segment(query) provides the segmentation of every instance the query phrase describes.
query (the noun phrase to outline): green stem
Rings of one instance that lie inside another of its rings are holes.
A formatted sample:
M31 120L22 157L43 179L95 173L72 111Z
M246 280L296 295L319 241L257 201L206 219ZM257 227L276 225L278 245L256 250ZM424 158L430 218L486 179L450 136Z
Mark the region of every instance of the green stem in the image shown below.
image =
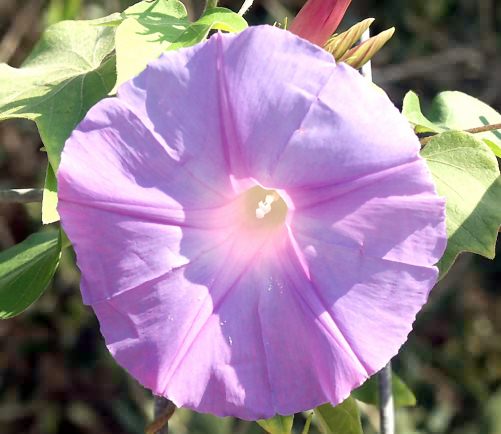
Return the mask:
M486 125L479 127L464 130L464 132L475 134L492 131L497 130L501 130L501 124L493 124L489 125ZM420 141L421 145L425 145L437 135L438 134L434 134L434 135L422 138Z
M219 0L207 0L207 8L205 9L209 9L217 7L218 1Z
M307 417L302 434L309 434L310 428L314 413L312 411Z

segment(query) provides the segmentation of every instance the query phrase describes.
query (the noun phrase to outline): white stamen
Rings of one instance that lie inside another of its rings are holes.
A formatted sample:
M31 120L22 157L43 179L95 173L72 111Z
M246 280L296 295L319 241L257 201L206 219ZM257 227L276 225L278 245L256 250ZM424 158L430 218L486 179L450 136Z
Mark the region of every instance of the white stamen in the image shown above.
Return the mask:
M274 195L266 195L265 200L258 203L258 207L256 210L256 218L261 219L263 219L267 214L271 212L271 207L272 203L276 200Z

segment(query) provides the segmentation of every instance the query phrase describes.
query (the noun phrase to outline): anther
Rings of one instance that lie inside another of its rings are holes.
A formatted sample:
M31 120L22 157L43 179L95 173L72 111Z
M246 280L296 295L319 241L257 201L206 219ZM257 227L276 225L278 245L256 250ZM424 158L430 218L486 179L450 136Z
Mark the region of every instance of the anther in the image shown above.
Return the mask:
M268 214L271 212L271 206L272 204L276 199L275 195L269 194L270 195L266 195L265 200L258 203L258 207L256 210L256 218L261 219L262 219Z

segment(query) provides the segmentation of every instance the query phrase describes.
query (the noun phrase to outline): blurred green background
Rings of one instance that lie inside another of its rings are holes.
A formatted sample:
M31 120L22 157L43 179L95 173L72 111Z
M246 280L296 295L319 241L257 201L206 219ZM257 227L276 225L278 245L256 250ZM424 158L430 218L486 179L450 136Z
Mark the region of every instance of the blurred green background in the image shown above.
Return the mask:
M149 394L117 366L107 352L94 315L82 303L78 288L79 277L70 252L65 250L60 269L53 283L36 305L17 318L0 322L0 434L140 434L151 417L152 401ZM398 434L501 434L501 259L495 261L464 255L447 278L433 291L431 299L419 316L413 333L394 363L396 370L416 393L418 404L415 408L399 409L397 415ZM396 35L374 61L374 77L398 106L407 90L414 89L428 102L439 90L461 90L479 98L501 111L501 56L501 2L497 0L354 0L342 28L369 16L376 17L375 29L379 31L392 26L398 27ZM93 18L123 9L133 2L126 0L0 0L0 61L19 67L47 25L63 19ZM34 124L22 121L0 122L0 188L42 186L46 160ZM171 421L172 434L249 434L263 432L256 425L230 419L223 420L178 410ZM0 205L0 251L22 240L39 228L40 205ZM293 17L302 4L302 0L257 0L247 17L252 24L280 22L286 16ZM376 433L377 409L364 406L362 410L366 434ZM219 3L237 11L241 2L226 0ZM297 433L303 423L300 416L297 421ZM194 16L198 7L188 3Z

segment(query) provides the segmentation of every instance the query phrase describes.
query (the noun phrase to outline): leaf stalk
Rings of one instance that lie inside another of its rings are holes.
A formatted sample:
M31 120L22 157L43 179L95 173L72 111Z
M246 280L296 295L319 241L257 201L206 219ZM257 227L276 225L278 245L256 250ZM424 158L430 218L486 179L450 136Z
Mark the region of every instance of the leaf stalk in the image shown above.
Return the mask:
M176 409L175 405L169 400L163 397L155 396L154 399L154 420L146 429L146 434L168 434L168 422L174 413Z
M491 124L478 127L464 130L463 131L468 133L475 134L493 131L497 130L501 130L501 123L497 123L499 124ZM429 141L433 139L439 133L435 133L435 134L420 139L420 142L422 146L426 145Z

